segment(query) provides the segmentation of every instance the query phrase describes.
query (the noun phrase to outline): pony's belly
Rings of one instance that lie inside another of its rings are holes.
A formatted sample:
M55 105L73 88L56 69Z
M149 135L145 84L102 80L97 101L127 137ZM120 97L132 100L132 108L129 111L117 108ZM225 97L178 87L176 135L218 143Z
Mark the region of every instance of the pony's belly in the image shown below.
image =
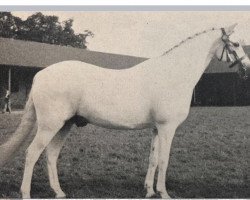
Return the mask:
M83 110L79 112L78 111L78 115L82 116L87 119L89 123L99 126L107 128L116 129L142 129L152 127L154 123L151 117L147 112L141 113L125 112L121 112L113 110L110 111L100 112L100 110Z
M128 89L125 90L126 92L118 90L111 92L104 88L99 92L89 91L90 87L86 87L83 93L84 95L82 98L81 102L78 107L77 114L82 116L86 118L92 124L108 128L119 129L141 129L146 128L152 126L152 120L151 108L149 98L144 97L141 92L136 91L136 92L130 94Z
M153 123L151 122L133 122L135 123L120 122L108 120L98 119L90 119L89 122L94 125L106 128L112 129L129 130L127 129L135 130L148 128L153 127Z

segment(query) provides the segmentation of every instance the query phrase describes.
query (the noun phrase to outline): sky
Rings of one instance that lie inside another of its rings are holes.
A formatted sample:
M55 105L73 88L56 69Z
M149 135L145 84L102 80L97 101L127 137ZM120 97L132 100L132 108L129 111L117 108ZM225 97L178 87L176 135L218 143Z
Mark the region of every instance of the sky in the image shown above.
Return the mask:
M182 40L196 33L213 27L217 28L224 27L237 23L239 23L235 31L235 35L247 44L250 44L250 11L220 11L216 12L212 11L170 11L148 12L128 11L96 12L69 12L65 11L55 12L42 12L46 15L54 15L58 16L60 21L62 21L70 18L74 19L73 29L78 33L84 32L84 30L90 30L95 34L94 38L88 38L88 50L120 54L152 58L151 57L158 56ZM23 20L35 12L11 12L16 16L20 16Z

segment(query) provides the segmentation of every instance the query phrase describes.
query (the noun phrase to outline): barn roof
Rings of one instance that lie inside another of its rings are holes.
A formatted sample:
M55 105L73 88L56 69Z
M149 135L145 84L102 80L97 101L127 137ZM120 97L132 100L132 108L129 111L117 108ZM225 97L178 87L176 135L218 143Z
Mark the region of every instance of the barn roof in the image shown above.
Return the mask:
M0 38L0 65L16 66L27 67L32 67L43 68L50 65L61 61L70 60L77 60L96 65L101 67L119 69L128 68L140 63L148 59L148 58L130 56L117 54L113 54L100 52L92 51L70 47L61 46L42 43L27 41L10 39L6 38ZM235 72L235 68L229 69L227 63L220 62L215 59L213 59L204 73L230 73ZM250 54L250 46L245 47L247 54Z
M143 58L124 55L114 54L105 53L92 51L76 48L48 44L36 42L27 41L10 39L4 38L0 38L0 65L20 66L25 67L34 67L43 68L55 63L62 61L69 60L77 60L103 67L106 67L119 69L131 67L137 64L146 60L148 58Z

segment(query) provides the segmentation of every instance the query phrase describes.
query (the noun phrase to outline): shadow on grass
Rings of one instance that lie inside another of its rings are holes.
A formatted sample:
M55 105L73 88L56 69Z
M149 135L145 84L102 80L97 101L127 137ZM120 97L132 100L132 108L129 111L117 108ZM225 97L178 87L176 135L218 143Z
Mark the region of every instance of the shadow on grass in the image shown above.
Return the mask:
M167 184L167 188L169 189L169 193L172 197L177 198L249 198L250 196L249 184L245 183L239 184L227 184L223 185L219 183L212 182L211 180L205 180L197 182L191 181L180 182L178 181L172 181L170 180Z
M66 177L61 181L61 185L67 195L67 198L144 198L146 194L143 184L143 182L138 182L137 178L133 179L128 179L117 181L100 178L89 179L75 178L74 179ZM232 184L222 185L218 183L214 183L210 180L205 180L201 182L188 181L184 182L174 181L169 180L167 186L170 196L174 198L249 198L250 196L249 184L244 183L242 184ZM33 184L32 191L33 197L40 197L49 198L54 197L54 193L50 190L49 185L45 185ZM10 185L9 188L5 188L9 191L18 191L18 188L16 186ZM158 198L159 194L154 197Z
M65 180L69 180L71 181L66 181L62 180L61 183L63 189L64 187L68 198L140 198L144 196L144 192L143 184L135 180L128 180L130 179L117 181L109 180L107 180L100 177L101 178L97 178L85 180L80 178L73 179L67 178L65 178Z
M139 182L137 178L131 179L128 178L117 181L117 180L98 178L98 177L91 179L85 179L78 177L74 177L74 178L66 176L60 181L63 189L67 195L67 198L144 198L146 193L142 181ZM214 183L210 180L205 180L197 182L193 181L185 181L185 182L169 180L167 186L170 196L174 198L249 198L250 196L249 183L236 184L232 184L222 185L218 183ZM49 183L42 183L38 180L32 183L32 188L31 192L32 198L54 198L55 196L54 192L50 188ZM21 186L16 183L11 183L10 181L0 182L0 194L5 194L1 198L7 197L16 198L22 198L19 191ZM160 196L157 194L156 198Z

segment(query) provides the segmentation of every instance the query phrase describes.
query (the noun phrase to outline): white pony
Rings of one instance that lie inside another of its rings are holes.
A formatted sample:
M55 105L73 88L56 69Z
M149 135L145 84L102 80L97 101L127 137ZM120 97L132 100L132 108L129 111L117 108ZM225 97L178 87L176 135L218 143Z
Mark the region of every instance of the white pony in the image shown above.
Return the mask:
M24 174L21 190L23 198L30 198L30 191L32 175L34 166L45 147L47 152L49 176L51 186L57 197L65 197L58 180L56 163L61 148L72 124L85 125L89 123L99 126L118 129L141 129L151 127L155 129L152 144L148 170L145 182L147 193L146 197L150 197L155 194L153 187L155 173L157 166L159 170L156 188L162 198L169 198L165 185L166 181L166 171L168 166L170 149L176 128L185 120L189 112L193 89L214 55L222 61L227 61L227 58L238 63L243 75L247 76L250 63L241 46L230 41L229 37L233 32L235 25L222 29L211 29L196 34L192 37L188 38L161 56L146 61L132 68L121 70L106 69L77 61L67 61L55 64L36 74L30 94L20 126L12 137L0 147L0 166L4 165L15 153L29 134L37 119L38 129L35 137L27 150Z

